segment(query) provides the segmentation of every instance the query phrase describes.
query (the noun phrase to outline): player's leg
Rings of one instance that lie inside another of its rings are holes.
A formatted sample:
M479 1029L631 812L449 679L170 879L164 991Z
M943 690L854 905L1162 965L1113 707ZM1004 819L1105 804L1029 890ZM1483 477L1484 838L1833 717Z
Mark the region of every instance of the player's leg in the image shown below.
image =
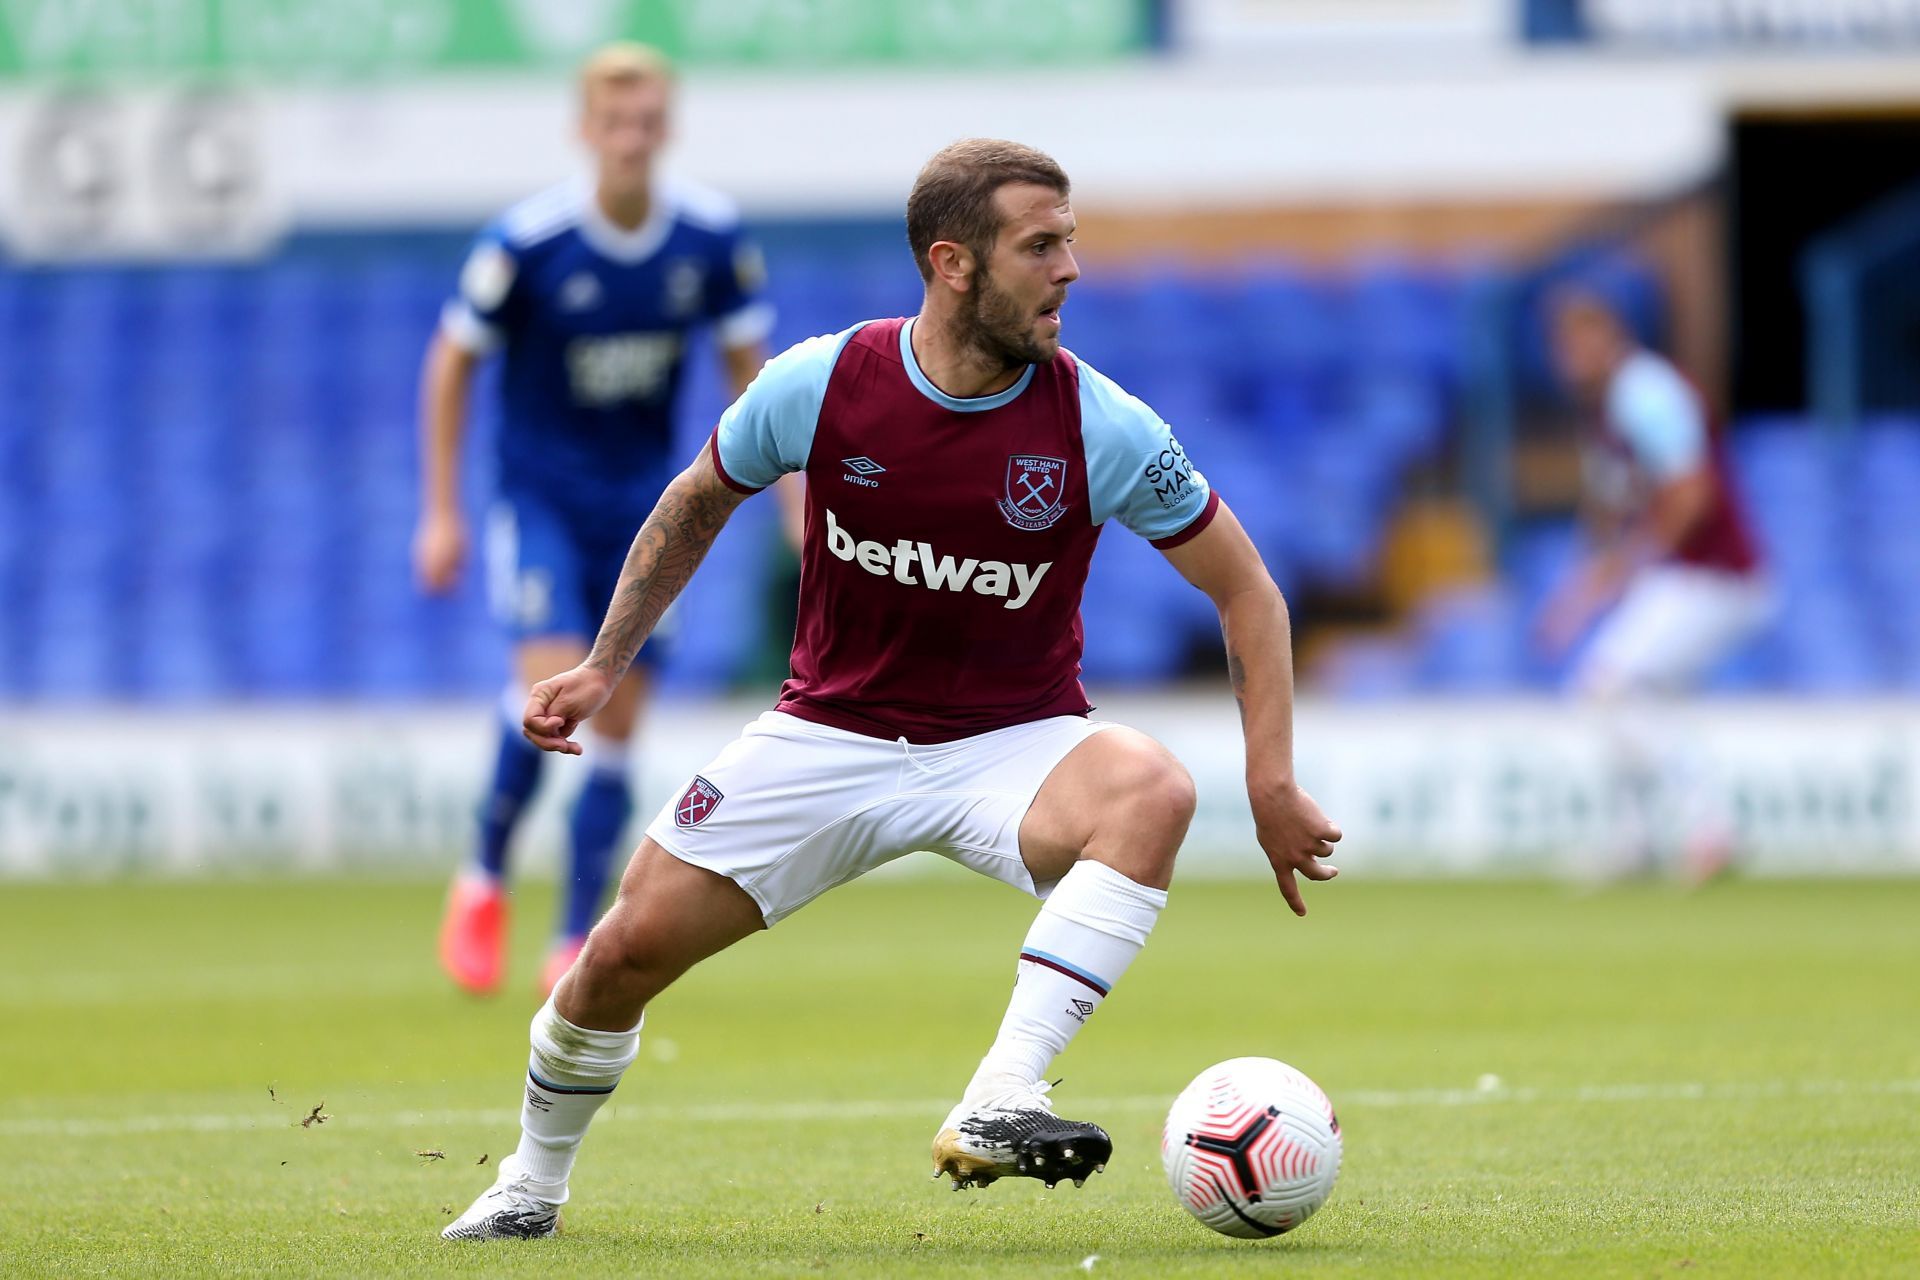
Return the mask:
M542 995L548 995L578 955L603 906L608 879L623 848L622 837L632 813L633 742L659 648L651 639L605 706L585 727L581 738L586 775L575 798L569 819L568 863L563 875L554 935L538 982ZM576 663L582 660L616 587L631 543L629 538L608 539L601 530L583 527L572 530L581 569L570 603L582 638Z
M657 815L623 876L614 905L592 931L580 956L534 1021L520 1144L495 1186L444 1233L455 1239L552 1233L575 1154L590 1120L636 1055L642 1014L652 998L698 961L796 910L817 895L903 852L872 817L894 797L904 763L898 745L767 713L728 746Z
M1663 647L1671 637L1675 591L1656 569L1638 574L1610 612L1603 617L1569 677L1570 689L1585 702L1600 727L1606 750L1606 836L1587 855L1585 874L1598 881L1645 874L1656 862L1661 753L1666 750L1668 737L1649 708L1649 699L1663 688L1669 670Z
M506 884L512 835L521 815L537 789L543 770L543 754L519 733L518 708L524 705L524 687L510 683L501 695L495 727L494 761L477 817L477 837L472 857L457 871L449 893L438 947L443 968L459 986L481 995L497 991L503 975L507 903Z
M994 1042L935 1140L934 1166L963 1186L1015 1172L1052 1182L1064 1176L1079 1180L1103 1166L1112 1144L1099 1126L1054 1118L1042 1081L1050 1064L1098 1009L1144 944L1166 899L1175 857L1195 811L1192 778L1164 747L1143 734L1115 725L1083 739L1054 764L1018 821L1018 850L1027 877L1046 898L1018 953L1015 989Z
M627 867L614 905L593 929L578 960L533 1019L518 1148L501 1165L497 1182L441 1234L449 1240L547 1236L557 1230L559 1208L568 1198L568 1179L589 1124L636 1057L646 1004L695 964L765 926L760 906L731 879L674 857L650 838L643 841Z
M574 664L585 651L577 634L556 633L554 583L577 575L576 561L557 519L538 501L501 500L490 514L486 542L490 601L496 619L515 640L513 678L502 693L494 730L493 766L479 810L474 855L455 875L441 929L439 950L443 968L462 987L481 994L496 991L503 976L507 906L506 885L513 836L544 772L545 754L525 739L520 726L529 684Z
M632 811L632 743L649 682L650 670L637 663L614 691L607 705L591 720L582 735L583 757L586 772L569 817L568 863L563 874L555 933L540 978L541 995L548 995L579 954L601 911L608 880Z
M1574 673L1573 688L1595 708L1608 746L1610 799L1618 836L1595 870L1603 876L1649 870L1664 861L1677 862L1691 880L1705 879L1728 866L1734 854L1732 816L1697 776L1701 762L1665 714L1673 699L1697 687L1713 668L1751 638L1771 615L1771 594L1764 583L1749 577L1680 566L1654 566L1638 575L1615 610L1604 620Z

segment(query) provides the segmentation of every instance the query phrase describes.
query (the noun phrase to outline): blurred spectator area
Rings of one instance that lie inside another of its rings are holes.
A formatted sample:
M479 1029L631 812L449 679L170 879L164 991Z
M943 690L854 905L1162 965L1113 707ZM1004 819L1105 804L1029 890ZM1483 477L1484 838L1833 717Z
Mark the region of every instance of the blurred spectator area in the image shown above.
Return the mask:
M452 600L417 595L408 560L417 494L416 394L419 359L464 252L465 236L302 237L269 261L241 266L17 268L0 277L0 692L12 698L426 697L486 691L503 677L478 563ZM1234 504L1288 586L1365 590L1407 477L1442 459L1462 381L1472 276L1381 258L1325 271L1267 259L1206 268L1152 263L1092 273L1069 304L1070 345L1159 409ZM781 343L917 307L918 285L891 225L770 227L766 231ZM674 652L671 683L706 690L767 671L769 597L792 582L767 503L743 508L684 601L681 626L702 638ZM1087 604L1090 672L1104 680L1149 680L1177 675L1213 626L1210 608L1136 538L1104 538ZM725 404L714 359L693 351L681 449L690 454ZM472 449L468 493L485 493L484 449Z
M415 592L408 558L417 492L416 400L419 359L466 247L465 234L298 236L270 259L245 265L0 267L0 700L159 700L483 697L502 683L505 655L487 614L481 558L485 449L469 450L477 561L457 596L434 600ZM1476 503L1489 383L1520 407L1543 386L1543 354L1524 310L1545 277L1460 253L1400 257L1355 251L1300 261L1255 251L1093 263L1066 310L1068 345L1160 411L1250 530L1295 605L1306 671L1321 690L1355 697L1544 687L1555 678L1526 641L1531 611L1575 547L1563 503ZM1724 680L1733 687L1798 691L1920 686L1920 422L1882 416L1843 436L1776 414L1740 426L1733 449L1788 600L1764 646ZM793 569L766 501L742 508L685 599L668 684L689 693L774 680L782 668ZM1219 661L1214 612L1143 541L1115 531L1102 539L1086 601L1088 678L1106 683L1168 680ZM919 290L894 224L775 224L763 228L781 320L776 346L865 317L912 312ZM692 352L681 452L695 449L725 403L714 359L704 347ZM1619 259L1654 328L1679 301L1652 264ZM485 389L476 434L488 432Z

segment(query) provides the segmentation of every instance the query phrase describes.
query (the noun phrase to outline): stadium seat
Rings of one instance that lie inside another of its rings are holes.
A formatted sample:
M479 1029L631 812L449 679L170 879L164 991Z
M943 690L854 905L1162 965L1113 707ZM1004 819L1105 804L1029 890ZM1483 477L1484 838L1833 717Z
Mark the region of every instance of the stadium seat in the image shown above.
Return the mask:
M416 405L419 359L469 241L468 237L309 236L252 265L86 266L0 270L0 537L0 697L481 696L496 688L505 665L477 573L443 601L418 596L407 563L417 499ZM1264 257L1223 268L1168 261L1094 266L1068 304L1068 345L1163 414L1245 524L1284 587L1353 588L1367 583L1408 468L1444 460L1482 298L1505 278L1485 266L1436 267L1376 254L1329 268ZM1920 686L1920 420L1880 417L1843 436L1792 415L1743 421L1730 439L1732 459L1788 607L1761 643L1715 678L1718 688L1842 691ZM1395 641L1352 640L1332 649L1319 677L1351 697L1392 690L1538 688L1558 675L1526 646L1525 626L1576 551L1570 524L1528 522L1502 548L1503 586L1436 600ZM1086 595L1091 677L1142 682L1175 674L1216 639L1213 612L1146 544L1116 531L1103 538ZM853 317L911 312L919 296L896 239L840 229L779 231L769 291L781 311L775 344L844 328ZM666 683L684 692L723 688L763 662L773 505L746 507L682 605L687 627L708 638L672 658ZM1550 382L1535 312L1553 282L1574 275L1602 282L1652 334L1662 299L1644 266L1579 246L1518 285L1521 315L1512 336L1524 388ZM731 396L704 340L690 354L679 453L696 450ZM489 370L476 397L475 443L490 436ZM485 493L483 448L467 464L469 493Z

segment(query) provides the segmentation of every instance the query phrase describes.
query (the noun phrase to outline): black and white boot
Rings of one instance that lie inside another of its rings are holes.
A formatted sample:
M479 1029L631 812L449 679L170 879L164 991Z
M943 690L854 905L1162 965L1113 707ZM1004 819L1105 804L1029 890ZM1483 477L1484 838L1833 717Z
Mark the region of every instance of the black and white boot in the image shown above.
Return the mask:
M558 1234L560 1204L536 1196L527 1175L512 1170L510 1160L502 1162L501 1177L470 1206L468 1210L442 1231L442 1238L452 1240L532 1239L552 1236Z
M1091 1174L1103 1171L1112 1151L1112 1140L1104 1129L1091 1123L1061 1119L1054 1112L1046 1081L1014 1085L993 1095L960 1103L949 1114L931 1146L936 1177L951 1177L955 1191L971 1186L985 1186L1002 1177L1021 1176L1039 1179L1049 1187L1069 1178L1079 1187Z

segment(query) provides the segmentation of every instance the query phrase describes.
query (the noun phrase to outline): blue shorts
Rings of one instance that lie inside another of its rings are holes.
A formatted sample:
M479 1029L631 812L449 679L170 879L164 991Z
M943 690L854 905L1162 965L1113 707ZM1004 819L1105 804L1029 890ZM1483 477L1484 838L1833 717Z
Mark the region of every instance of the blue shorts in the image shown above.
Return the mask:
M590 645L599 631L637 528L602 527L565 513L551 503L524 495L501 495L489 511L486 539L489 601L496 619L516 643L538 638L572 637ZM658 666L672 611L641 650L635 665Z

